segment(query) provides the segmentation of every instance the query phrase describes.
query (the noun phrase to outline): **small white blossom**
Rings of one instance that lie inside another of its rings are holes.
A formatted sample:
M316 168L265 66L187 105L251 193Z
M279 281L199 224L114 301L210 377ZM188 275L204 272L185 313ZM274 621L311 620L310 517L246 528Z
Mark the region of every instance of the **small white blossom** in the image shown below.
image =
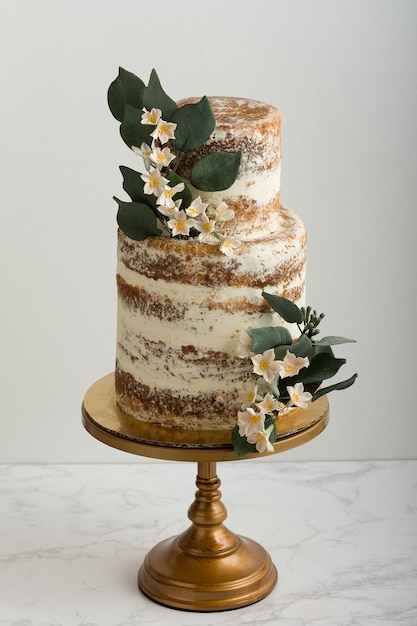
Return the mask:
M220 246L220 251L226 255L227 256L232 256L235 248L236 248L242 243L235 239L229 238L231 237L226 237L222 242Z
M237 353L238 357L243 358L247 357L251 353L252 339L247 331L243 331L239 337L239 342L237 348Z
M158 211L163 215L171 218L176 214L174 213L178 212L182 203L182 199L178 199L180 200L175 201L174 206L170 207L165 206L167 205L161 205L158 207Z
M155 139L159 139L160 143L163 144L167 143L171 139L175 138L174 132L176 128L177 124L169 122L163 121L165 120L160 119L155 129L150 135Z
M175 204L174 200L172 199L175 194L183 191L185 187L184 183L179 183L173 187L166 186L162 191L157 200L157 205L161 205L166 206L169 208L174 208Z
M194 218L203 213L206 209L208 205L207 204L202 202L202 200L200 196L198 196L198 197L194 199L190 205L186 210L187 215Z
M199 232L198 238L200 242L206 241L212 238L211 236L214 231L215 222L209 219L205 213L200 214L200 219L195 222L195 227Z
M262 355L259 354L251 357L252 362L254 366L253 372L261 376L269 383L271 383L278 372L279 368L278 362L274 360L275 358L275 354L273 348L268 350L264 351Z
M240 436L246 436L246 437L252 433L263 430L264 426L265 416L263 412L256 412L253 408L248 407L245 411L238 411L238 419L237 423L239 427L239 432Z
M266 413L272 413L273 411L277 411L283 406L272 394L268 393L263 398L262 402L255 404L258 408Z
M141 124L152 125L156 125L160 119L162 114L161 110L156 108L152 108L151 111L149 111L145 110L141 117Z
M303 383L299 382L292 386L287 386L287 390L293 405L300 407L305 409L307 406L307 402L311 400L312 396L309 392L305 392L304 389Z
M224 221L228 221L234 218L235 214L233 210L228 208L228 206L225 202L221 202L217 207L215 211L215 219L217 220Z
M256 444L256 449L258 453L262 453L266 451L270 452L274 452L274 448L272 444L269 439L272 429L268 428L266 432L265 430L260 431L256 431L250 434L247 438L248 443L252 444Z
M144 142L143 142L139 148L136 146L131 146L132 151L137 155L142 157L146 168L148 171L150 167L150 157L152 150L150 146Z
M309 358L296 357L294 354L287 350L285 357L282 361L276 361L279 365L279 372L280 378L284 378L293 376L299 373L302 368L309 366Z
M168 221L168 226L172 231L172 236L181 235L189 235L190 228L194 227L195 224L193 219L187 219L186 213L182 210L175 212L173 218Z
M162 148L156 147L149 155L149 156L153 163L159 167L167 167L175 157L172 153L168 147Z
M258 387L255 383L242 383L242 391L239 396L238 400L240 400L242 404L243 409L252 404L253 404L256 398Z
M160 170L157 168L150 168L149 173L141 174L141 179L145 182L144 189L144 193L150 195L160 196L163 192L165 187L169 180L162 176Z

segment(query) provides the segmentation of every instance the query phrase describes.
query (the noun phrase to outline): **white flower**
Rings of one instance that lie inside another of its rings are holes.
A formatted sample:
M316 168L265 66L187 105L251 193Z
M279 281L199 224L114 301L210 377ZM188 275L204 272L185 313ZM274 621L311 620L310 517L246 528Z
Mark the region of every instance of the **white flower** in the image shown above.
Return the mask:
M222 242L220 246L220 251L226 255L227 256L232 256L233 254L234 249L238 247L240 243L238 240L230 238L231 237L226 237Z
M149 111L145 110L141 117L141 124L152 125L156 125L161 117L162 113L161 109L153 108Z
M200 214L200 219L195 222L195 227L200 233L198 236L199 242L203 242L211 238L211 236L214 231L215 222L210 220L205 213Z
M273 349L268 349L270 350L264 351L262 355L256 355L251 357L252 362L254 366L253 371L255 373L262 376L269 383L271 383L278 372L279 368L278 362L274 360L275 358L275 354Z
M293 376L299 373L302 368L309 366L309 358L296 357L294 354L287 350L285 357L282 361L276 361L279 365L279 372L280 378L284 378Z
M237 423L239 427L239 432L240 436L246 436L246 437L252 433L263 430L264 426L265 416L262 412L255 412L255 410L249 407L244 411L238 411L238 419Z
M185 187L184 183L179 183L173 187L166 186L162 191L157 200L157 205L167 206L168 208L172 208L176 205L172 198L176 193L183 191Z
M215 211L215 219L223 221L228 221L234 218L235 214L233 210L228 208L228 206L225 202L221 202L217 207Z
M307 408L307 402L311 400L312 396L309 392L304 392L304 387L302 383L298 382L293 386L287 386L287 390L293 404L293 405L297 406L301 408Z
M266 451L270 452L274 452L274 448L272 444L269 439L273 426L272 426L265 430L257 431L250 433L247 437L248 443L252 444L256 444L256 448L257 452L262 453Z
M239 341L237 349L237 353L238 357L243 358L248 357L251 352L252 340L250 336L247 331L243 331L239 337Z
M139 148L136 146L131 146L132 151L137 155L142 157L145 165L146 169L149 170L150 164L150 157L152 150L150 146L144 142L143 142Z
M141 174L141 179L145 182L144 189L144 194L159 196L163 193L165 185L170 181L162 176L158 168L151 168L148 173Z
M196 217L204 212L208 205L205 203L203 203L200 196L198 196L198 197L194 199L190 205L186 210L187 215L191 217Z
M246 408L248 405L253 404L256 398L258 386L253 383L242 383L242 391L239 396L238 400L242 401L242 409Z
M162 148L156 147L149 155L151 160L159 167L167 167L175 157L175 155L173 155L168 147Z
M163 144L167 143L171 139L175 138L174 132L176 128L177 124L169 122L163 121L165 120L160 119L155 130L150 135L155 139L159 139L160 143Z
M271 413L274 411L278 411L282 405L279 401L275 399L273 395L268 392L263 398L262 402L255 404L258 408L266 413Z
M179 211L182 201L182 199L178 199L180 200L175 201L174 206L170 207L168 207L165 205L159 205L158 210L162 215L173 218L172 217L176 214L175 213Z
M172 232L172 236L181 235L189 235L190 228L194 227L195 224L193 219L188 219L184 211L180 210L175 212L172 219L168 221L168 225Z

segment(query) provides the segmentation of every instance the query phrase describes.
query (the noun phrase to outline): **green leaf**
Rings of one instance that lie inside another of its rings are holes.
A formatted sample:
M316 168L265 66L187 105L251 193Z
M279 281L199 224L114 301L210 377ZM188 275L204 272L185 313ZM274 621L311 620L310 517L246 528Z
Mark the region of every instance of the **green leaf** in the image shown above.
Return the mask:
M125 166L119 166L123 177L123 188L130 197L133 202L144 203L156 208L156 196L145 194L143 190L144 184L139 172Z
M159 108L162 112L162 116L165 121L170 121L178 108L176 102L169 97L165 92L162 87L157 74L154 68L151 73L148 85L144 90L143 97L143 104L149 111L153 108Z
M287 350L295 355L295 356L304 358L310 354L312 347L312 343L310 339L305 335L301 335L296 342L290 345L285 345L275 348L275 356L276 360L283 360L286 354Z
M321 382L332 377L337 373L341 366L346 363L346 359L340 359L336 358L330 353L323 352L314 356L309 366L305 371L305 372L300 380L304 383L310 383Z
M198 189L205 191L219 191L227 189L235 182L239 168L241 159L241 151L233 153L223 152L219 151L208 155L199 160L194 166L191 172L190 179L192 185Z
M239 436L239 427L236 425L232 431L232 444L234 451L236 455L239 459L246 455L250 453L256 453L256 444L248 444L246 437Z
M275 327L264 327L257 329L250 329L247 331L252 340L251 350L257 354L261 354L266 350L285 344L288 348L292 340L290 332L285 328L281 326L277 326Z
M125 107L123 120L119 130L123 140L130 149L133 146L140 147L143 142L150 144L151 142L150 133L153 127L149 125L141 125L141 111L134 107L126 103Z
M342 390L346 389L352 385L355 381L358 375L354 374L353 376L348 379L324 388L319 389L316 393L313 394L312 401L316 400L322 396L327 394L335 390Z
M301 311L298 306L291 301L283 297L262 292L262 295L264 298L274 311L278 313L286 322L291 323L295 323L299 324L303 322L303 316Z
M108 90L107 98L109 107L111 112L116 119L121 122L124 117L125 104L129 104L139 110L142 110L142 98L145 86L142 80L132 73L127 71L120 67L118 76L111 84Z
M175 132L175 140L173 140L174 146L180 151L186 151L198 148L204 144L209 138L215 128L216 122L209 101L205 95L198 103L193 103L184 105L177 110L172 119L177 125Z
M132 239L139 241L145 240L148 236L160 235L161 231L157 226L157 219L151 207L146 204L138 202L134 202L130 203L121 201L114 197L119 206L117 217L118 225L125 234Z
M184 191L176 193L173 199L175 200L182 199L182 204L180 208L185 209L191 204L192 200L192 193L190 187L186 181L173 170L169 169L164 175L170 182L170 186L173 187L177 184L182 182L185 186Z
M338 336L327 336L320 339L320 340L316 342L318 344L327 346L344 344L349 343L356 343L356 340L354 340Z

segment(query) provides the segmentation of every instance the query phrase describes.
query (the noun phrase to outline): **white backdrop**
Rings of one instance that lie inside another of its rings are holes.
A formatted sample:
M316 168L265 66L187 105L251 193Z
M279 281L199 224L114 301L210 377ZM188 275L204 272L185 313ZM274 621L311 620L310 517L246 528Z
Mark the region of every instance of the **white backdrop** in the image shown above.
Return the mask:
M326 313L324 332L354 337L360 342L341 351L348 359L345 375L358 371L361 377L349 391L331 394L331 421L327 430L311 443L281 456L282 460L335 459L416 458L415 357L416 298L415 275L416 207L416 78L417 4L411 0L311 1L180 0L151 2L142 0L0 0L1 130L2 229L1 236L1 413L0 462L123 462L140 460L95 442L81 427L80 406L85 391L93 382L114 369L116 317L115 264L116 206L111 196L121 193L120 164L136 167L138 163L118 136L118 125L107 109L106 92L120 65L146 79L154 66L167 92L176 99L189 95L242 95L272 103L280 109L283 125L282 201L301 216L309 231L308 302Z

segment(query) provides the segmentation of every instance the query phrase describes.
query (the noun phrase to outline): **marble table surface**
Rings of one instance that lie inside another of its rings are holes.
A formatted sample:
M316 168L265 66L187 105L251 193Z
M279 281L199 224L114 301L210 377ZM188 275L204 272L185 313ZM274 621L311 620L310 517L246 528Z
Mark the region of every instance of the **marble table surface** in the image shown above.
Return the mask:
M154 603L139 592L136 583L137 570L148 550L158 541L181 532L190 524L185 513L194 498L196 464L163 461L100 465L0 465L0 626L166 626L229 625L330 626L417 626L417 461L351 462L284 462L273 459L219 463L217 468L228 513L227 526L235 532L255 539L269 551L279 571L278 587L262 601L246 608L216 613L194 613L170 609Z

